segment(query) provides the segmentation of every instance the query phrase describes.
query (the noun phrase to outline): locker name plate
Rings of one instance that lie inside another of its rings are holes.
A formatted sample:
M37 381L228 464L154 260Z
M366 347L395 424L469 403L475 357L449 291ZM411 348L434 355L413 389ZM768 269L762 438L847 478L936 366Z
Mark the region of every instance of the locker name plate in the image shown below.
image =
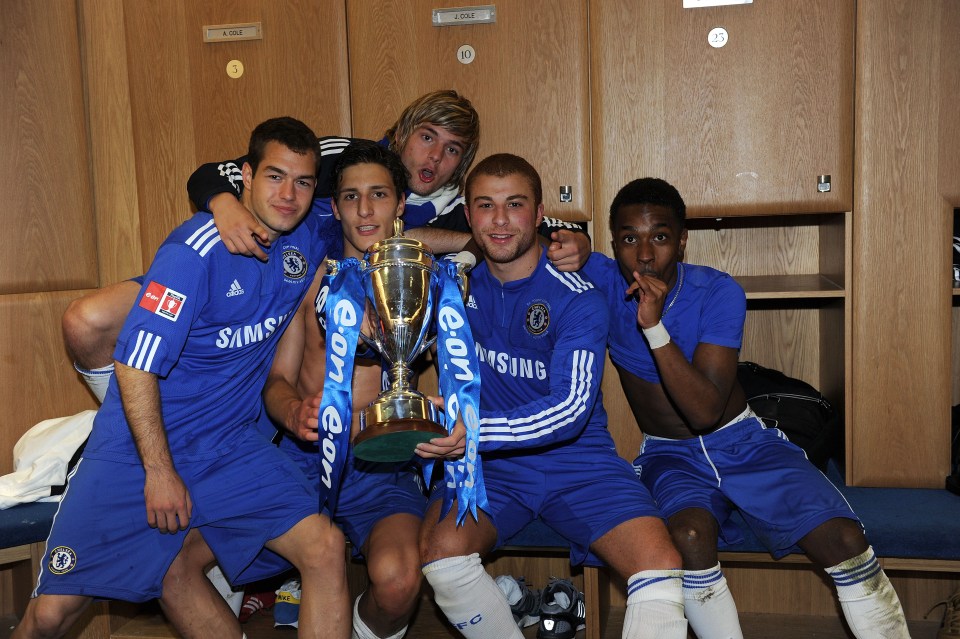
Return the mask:
M496 9L495 5L485 5L481 6L460 7L437 9L433 9L432 14L432 24L436 27L461 25L470 24L487 24L496 22Z
M203 28L203 42L218 42L262 39L262 22L254 22L252 23L247 23L216 25L205 25Z

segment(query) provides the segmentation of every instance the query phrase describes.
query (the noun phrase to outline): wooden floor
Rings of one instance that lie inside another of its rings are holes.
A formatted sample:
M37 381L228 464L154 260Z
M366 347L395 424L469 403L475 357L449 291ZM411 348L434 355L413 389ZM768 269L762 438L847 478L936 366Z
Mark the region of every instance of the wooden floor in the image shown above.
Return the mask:
M745 614L740 617L745 639L852 639L839 619L817 617L752 614ZM139 639L171 637L177 637L159 615L145 615L138 618L113 635L112 639ZM274 629L272 616L269 612L253 618L243 627L248 639L296 639L296 631L291 628ZM448 627L435 621L432 615L420 615L407 634L407 639L456 639L461 636ZM911 639L936 639L939 621L910 622ZM9 639L16 620L11 617L0 617L0 639ZM612 627L603 639L620 639L621 619L610 619ZM536 638L536 626L532 626L524 632L526 639ZM584 633L580 632L577 639L582 639Z

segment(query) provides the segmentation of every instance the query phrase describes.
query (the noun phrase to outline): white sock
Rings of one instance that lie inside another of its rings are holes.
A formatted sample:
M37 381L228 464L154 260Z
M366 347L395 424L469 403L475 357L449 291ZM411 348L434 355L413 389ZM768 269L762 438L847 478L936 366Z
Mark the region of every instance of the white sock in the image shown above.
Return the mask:
M380 637L370 630L359 614L359 604L362 594L356 598L353 609L353 631L350 639L381 639ZM408 627L404 626L400 631L382 639L401 639L405 634Z
M218 566L215 566L206 573L207 577L227 603L235 615L239 615L242 606L244 594L243 590L237 591L233 589Z
M684 610L690 626L699 639L743 639L735 603L719 564L712 568L704 570L683 572L683 588Z
M623 639L687 639L687 621L683 615L682 570L647 570L635 574L627 581L627 604L622 635Z
M843 613L850 628L857 639L870 639L880 637L884 639L910 639L909 633L900 601L892 585L878 563L871 546L864 553L832 567L826 568L826 571L834 581Z
M478 553L467 556L450 557L432 562L423 567L422 572L435 592L435 601L450 622L466 639L523 639L523 635L514 620L508 603L492 577L484 570Z
M90 370L85 369L74 363L75 370L79 373L98 401L102 404L109 385L109 382L114 372L114 364L112 363L103 367Z

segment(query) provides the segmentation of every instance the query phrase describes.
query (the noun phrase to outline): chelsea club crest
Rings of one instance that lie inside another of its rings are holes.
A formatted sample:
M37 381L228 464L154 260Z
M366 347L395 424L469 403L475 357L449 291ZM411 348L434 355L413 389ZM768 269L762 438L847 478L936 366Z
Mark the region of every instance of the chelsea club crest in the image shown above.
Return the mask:
M547 330L550 320L548 307L543 303L539 302L532 304L527 310L525 319L526 323L526 328L529 333L535 336L541 335Z
M70 548L66 546L58 546L51 551L48 566L51 573L60 575L68 572L76 566L77 560L75 552Z
M307 271L307 260L298 250L290 248L283 251L282 258L285 279L296 281L303 279Z

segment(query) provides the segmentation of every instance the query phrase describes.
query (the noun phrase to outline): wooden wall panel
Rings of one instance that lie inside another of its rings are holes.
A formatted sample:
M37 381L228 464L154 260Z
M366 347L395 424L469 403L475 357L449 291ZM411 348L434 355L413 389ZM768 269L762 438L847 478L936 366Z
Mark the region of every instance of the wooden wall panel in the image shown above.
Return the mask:
M784 0L713 8L683 9L680 2L624 2L620 0L590 0L592 97L596 211L603 211L618 188L631 179L650 175L667 179L681 190L692 216L741 215L849 211L852 199L853 1L820 0L797 5ZM730 36L724 48L711 48L707 36L714 27L724 27ZM832 192L817 193L818 174L832 175Z
M860 485L941 487L949 471L950 331L948 217L950 209L939 191L937 159L941 153L937 137L943 117L956 121L956 99L941 113L941 47L956 48L954 35L940 31L944 7L955 3L932 0L916 1L880 0L858 5L857 22L856 119L856 190L853 214L854 240L852 378L853 397L848 444L848 480Z
M132 120L126 50L126 37L123 16L123 0L80 0L79 7L88 120L90 135L90 158L95 208L95 227L97 231L97 258L100 286L110 284L142 273L139 214Z
M685 260L692 263L706 264L738 276L811 274L820 272L820 231L821 216L790 217L707 220L690 220Z
M9 0L0 9L0 149L0 199L3 203L2 218L11 237L0 254L0 294L88 287L97 284L94 231L81 74L75 3L70 0L39 2L28 0Z
M137 175L144 268L169 231L189 216L191 209L185 190L187 177L202 162L236 158L245 153L251 129L262 120L281 115L292 115L307 122L317 133L349 133L349 122L344 7L333 0L318 2L273 3L262 0L196 2L159 0L125 0L124 11ZM203 26L261 21L264 35L261 40L203 43ZM238 59L244 66L244 74L236 80L226 75L227 62Z
M345 10L343 0L324 0L308 2L270 2L262 0L221 1L190 4L186 30L194 120L203 128L196 140L196 154L201 161L219 160L246 152L249 133L259 122L272 117L287 115L303 120L320 135L350 134L350 91L348 82ZM245 22L263 22L263 40L203 44L200 34L203 25ZM241 60L245 69L242 78L230 79L225 72L229 60Z
M125 2L124 11L129 80L141 232L141 260L144 271L150 263L154 253L170 231L189 216L191 210L185 192L186 179L199 163L195 153L195 123L193 118L188 43L190 36L186 23L189 12L185 2L170 2L165 0ZM210 95L211 102L219 103L218 97Z
M97 406L85 386L80 383L63 346L59 319L68 303L86 291L0 295L0 326L5 327L0 333L0 368L3 372L4 382L0 387L0 405L4 406L3 424L0 428L0 476L12 472L12 449L23 433L42 420L74 414Z
M495 24L432 27L431 11L445 4L431 0L383 3L377 0L347 0L353 121L356 135L378 139L409 102L428 91L453 87L471 100L481 117L481 143L477 160L497 152L510 152L523 156L537 168L543 180L545 206L549 215L581 220L590 218L588 57L585 0L507 0L496 3L497 19ZM475 62L465 65L457 61L457 49L467 43L476 50ZM559 185L573 186L573 202L563 204L559 202Z

